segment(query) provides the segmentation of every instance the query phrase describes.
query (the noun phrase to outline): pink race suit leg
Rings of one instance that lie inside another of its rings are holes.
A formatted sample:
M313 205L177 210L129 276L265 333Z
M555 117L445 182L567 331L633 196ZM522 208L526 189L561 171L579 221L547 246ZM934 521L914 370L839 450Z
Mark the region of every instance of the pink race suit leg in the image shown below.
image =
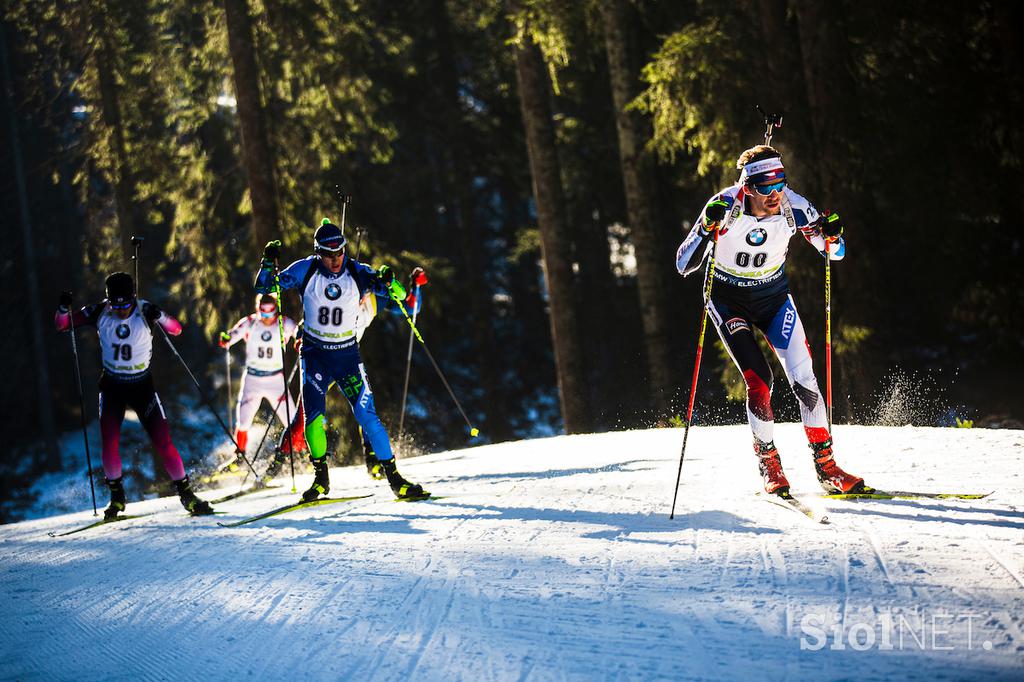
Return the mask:
M185 477L184 466L180 455L171 439L168 423L160 400L156 392L152 391L148 400L142 409L135 405L136 411L154 446L161 457L165 468L172 481L179 481Z
M109 480L116 480L122 476L122 464L119 452L119 444L121 425L124 418L126 404L123 397L114 392L104 389L99 393L99 402L100 424L102 444L102 461L105 477Z

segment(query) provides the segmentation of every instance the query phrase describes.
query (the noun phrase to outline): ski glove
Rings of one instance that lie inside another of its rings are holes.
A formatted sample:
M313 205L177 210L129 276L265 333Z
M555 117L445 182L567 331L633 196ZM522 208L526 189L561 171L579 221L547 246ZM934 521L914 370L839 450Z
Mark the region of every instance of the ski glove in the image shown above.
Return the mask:
M163 313L159 307L151 303L147 302L144 303L142 311L144 316L147 321L153 322L159 319Z
M406 291L399 281L395 279L393 270L388 265L382 265L378 272L378 277L387 289L392 297L400 301L406 297Z
M710 234L712 230L717 228L726 215L730 205L720 199L716 199L708 204L704 211L704 215L700 229L701 235L706 237Z
M265 263L277 261L281 252L282 242L279 240L274 240L267 243L264 249L263 255L263 259Z
M219 334L218 345L222 348L227 348L231 338L230 334L227 332L222 332Z
M834 213L830 211L826 211L822 214L820 228L823 235L829 242L836 242L843 233L843 225L838 213Z
M411 289L416 286L424 286L428 281L427 275L422 267L415 267L412 271L409 277L409 288Z
M62 291L59 297L58 309L62 312L66 312L70 307L72 303L72 292L68 291Z

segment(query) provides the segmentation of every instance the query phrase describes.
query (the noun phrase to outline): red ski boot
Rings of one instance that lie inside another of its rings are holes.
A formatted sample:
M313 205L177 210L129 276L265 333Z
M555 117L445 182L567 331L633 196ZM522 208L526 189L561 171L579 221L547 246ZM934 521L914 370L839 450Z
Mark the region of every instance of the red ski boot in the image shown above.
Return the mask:
M809 444L814 453L816 473L820 484L827 494L845 493L854 493L864 489L864 483L862 478L849 474L842 470L834 460L832 445L832 438L828 439L822 442Z
M755 438L754 447L755 453L759 459L759 469L764 481L765 491L770 494L779 494L788 492L790 485L783 471L778 452L773 442L765 443Z

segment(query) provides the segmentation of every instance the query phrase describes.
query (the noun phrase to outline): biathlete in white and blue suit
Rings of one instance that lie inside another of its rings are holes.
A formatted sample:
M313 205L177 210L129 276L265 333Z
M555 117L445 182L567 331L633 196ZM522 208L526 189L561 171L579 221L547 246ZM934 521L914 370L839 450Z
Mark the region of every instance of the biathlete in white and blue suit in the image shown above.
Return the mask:
M366 324L360 317L367 314L360 302L367 296L374 296L389 304L395 300L408 301L405 289L386 265L378 271L348 257L345 250L346 240L340 228L325 219L314 234L314 255L294 262L279 273L278 281L274 280L275 262L280 254L280 241L267 244L255 285L258 293L289 289L296 289L302 298L304 315L301 357L302 396L306 438L315 472L314 484L303 494L303 501L311 501L328 492L330 487L326 454L325 412L327 391L336 384L350 403L356 420L369 440L393 491L399 498L412 499L428 496L420 485L410 483L398 473L388 434L377 414L367 375L359 353L357 333Z
M754 335L758 329L775 352L798 400L802 421L814 457L818 481L827 492L853 492L863 487L863 480L842 470L833 458L833 445L824 402L813 370L810 349L786 278L785 267L790 239L799 231L809 244L834 261L844 258L846 249L838 214L819 214L812 203L789 187L779 151L763 144L744 151L736 164L741 173L739 182L712 197L676 253L677 270L685 276L697 271L710 253L716 232L714 284L707 310L725 346L744 379L747 393L747 414L754 436L754 448L767 493L788 493L789 486L773 441L774 419L771 404L773 376Z

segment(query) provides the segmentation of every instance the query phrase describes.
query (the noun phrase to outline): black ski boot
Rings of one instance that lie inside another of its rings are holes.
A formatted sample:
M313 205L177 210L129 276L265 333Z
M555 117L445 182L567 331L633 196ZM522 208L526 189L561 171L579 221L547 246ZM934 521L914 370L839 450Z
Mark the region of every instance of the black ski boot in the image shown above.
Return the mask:
M209 503L197 497L191 487L189 477L185 476L182 480L173 481L183 507L193 515L209 515L215 513Z
M319 458L310 458L314 469L314 479L310 488L302 494L302 502L308 502L316 500L322 495L326 495L330 490L328 458L327 454Z
M126 497L123 485L123 476L113 480L106 479L106 483L110 491L110 504L104 512L104 519L110 519L116 518L119 513L125 510L126 506Z
M267 469L257 484L261 487L265 487L278 476L287 458L287 454L279 449L275 449L273 456Z
M397 468L396 460L393 458L388 460L380 460L380 465L391 487L397 498L402 499L422 499L430 496L430 493L424 491L421 485L410 483L398 473Z

